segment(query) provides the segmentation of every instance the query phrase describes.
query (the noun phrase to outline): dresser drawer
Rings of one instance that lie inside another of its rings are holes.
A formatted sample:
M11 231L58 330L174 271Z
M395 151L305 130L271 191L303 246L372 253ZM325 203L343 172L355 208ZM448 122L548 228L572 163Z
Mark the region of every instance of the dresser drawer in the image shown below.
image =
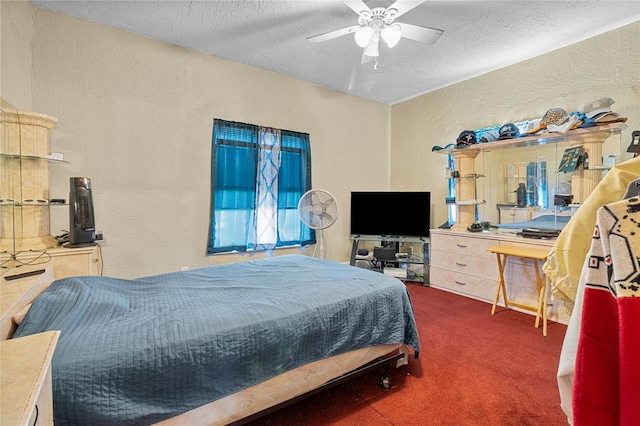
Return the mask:
M495 258L490 258L462 255L454 254L438 250L431 252L431 265L439 268L448 269L452 271L494 280L497 280L498 274L497 260Z
M456 255L480 257L490 259L496 256L487 251L488 248L499 244L499 241L493 239L469 237L456 234L447 235L443 234L433 234L431 237L431 243L432 251L441 251L451 253Z
M440 268L432 267L430 270L430 275L431 285L436 288L440 288L450 290L461 294L488 301L493 302L497 288L497 281Z

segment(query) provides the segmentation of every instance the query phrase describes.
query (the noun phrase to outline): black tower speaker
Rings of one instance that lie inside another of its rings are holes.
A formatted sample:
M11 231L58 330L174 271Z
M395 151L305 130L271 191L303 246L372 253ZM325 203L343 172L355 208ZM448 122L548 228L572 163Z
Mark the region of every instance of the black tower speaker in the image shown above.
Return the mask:
M79 177L70 178L69 212L70 216L69 231L69 243L66 247L80 247L84 246L95 245L95 225L93 207L92 186L89 178Z

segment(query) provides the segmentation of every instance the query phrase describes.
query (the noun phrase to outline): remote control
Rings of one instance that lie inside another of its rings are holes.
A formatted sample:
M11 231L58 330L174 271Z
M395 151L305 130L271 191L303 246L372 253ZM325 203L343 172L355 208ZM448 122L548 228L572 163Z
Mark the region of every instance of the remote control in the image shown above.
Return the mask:
M37 269L39 270L35 270L27 272L10 275L4 277L5 280L13 280L22 278L41 274L45 272L45 269Z

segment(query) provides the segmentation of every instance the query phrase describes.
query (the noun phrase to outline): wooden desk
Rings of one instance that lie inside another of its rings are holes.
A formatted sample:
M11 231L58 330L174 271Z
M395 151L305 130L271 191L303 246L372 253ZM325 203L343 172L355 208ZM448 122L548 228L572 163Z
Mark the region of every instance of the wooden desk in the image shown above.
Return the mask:
M499 273L498 285L491 313L494 316L496 308L501 292L503 296L505 306L508 310L511 305L519 308L536 312L535 327L538 329L541 317L543 322L543 335L547 337L547 311L546 302L548 290L547 280L541 272L538 261L545 261L549 253L549 248L526 247L502 245L488 248L488 251L496 254L497 258ZM538 303L536 307L531 306L515 302L508 299L504 274L508 256L518 257L533 260L536 277L536 283L538 294Z

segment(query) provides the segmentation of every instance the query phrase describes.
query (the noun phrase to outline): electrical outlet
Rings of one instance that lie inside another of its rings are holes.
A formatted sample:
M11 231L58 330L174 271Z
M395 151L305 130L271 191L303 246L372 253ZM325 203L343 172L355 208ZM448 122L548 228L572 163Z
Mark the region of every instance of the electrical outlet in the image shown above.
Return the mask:
M95 238L97 240L103 240L103 235L102 231L96 231Z
M190 268L187 266L181 266L180 269L180 271L186 271Z

